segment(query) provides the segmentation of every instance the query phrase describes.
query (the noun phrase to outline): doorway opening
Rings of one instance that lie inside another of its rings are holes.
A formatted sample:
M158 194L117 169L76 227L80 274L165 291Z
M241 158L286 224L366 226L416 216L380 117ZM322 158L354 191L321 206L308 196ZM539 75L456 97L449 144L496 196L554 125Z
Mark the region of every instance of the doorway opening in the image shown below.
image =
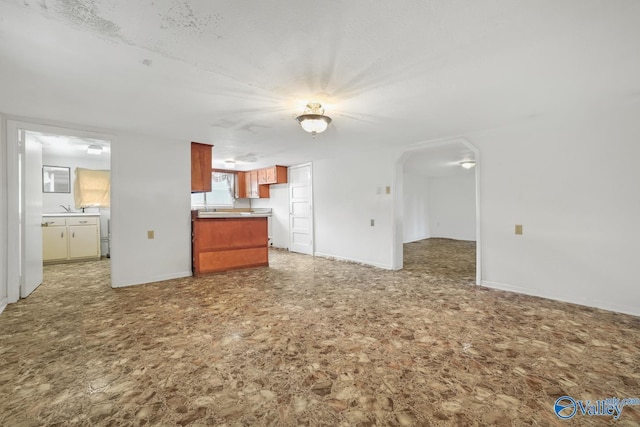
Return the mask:
M25 298L43 282L44 264L75 263L81 261L107 259L110 255L110 232L111 228L110 199L111 140L107 136L78 130L13 121L7 121L7 150L9 163L15 165L8 168L8 245L9 253L8 286L9 302L15 302L20 298ZM99 172L104 179L98 190L103 197L95 202L86 197L88 187L95 187L95 182L87 186L87 180L77 178ZM105 280L110 283L110 274ZM110 271L110 267L102 270Z
M425 261L440 265L442 271L446 271L446 258L459 255L467 257L469 261L469 269L465 272L457 272L468 278L471 283L480 284L481 279L478 177L479 159L479 151L465 140L459 138L414 146L403 154L397 163L396 178L399 189L395 207L396 211L395 262L396 268L401 268L406 264ZM410 248L410 255L405 254L404 248Z

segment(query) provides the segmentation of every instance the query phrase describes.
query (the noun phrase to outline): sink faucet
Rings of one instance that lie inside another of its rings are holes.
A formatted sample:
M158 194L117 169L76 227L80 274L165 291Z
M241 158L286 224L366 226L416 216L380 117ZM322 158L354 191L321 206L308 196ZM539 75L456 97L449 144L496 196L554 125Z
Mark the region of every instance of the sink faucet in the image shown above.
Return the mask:
M69 205L65 207L64 205L58 205L60 206L67 212L71 212L71 210L70 205Z

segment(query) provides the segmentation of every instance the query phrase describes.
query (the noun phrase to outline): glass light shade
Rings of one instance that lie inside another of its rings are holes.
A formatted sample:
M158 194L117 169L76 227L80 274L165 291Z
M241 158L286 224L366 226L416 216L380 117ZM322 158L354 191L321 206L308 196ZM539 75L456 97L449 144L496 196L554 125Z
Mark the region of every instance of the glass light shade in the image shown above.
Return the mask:
M475 161L474 161L468 160L470 161L464 161L460 162L460 166L466 169L470 169L474 167L475 165Z
M332 120L330 117L324 115L324 110L319 102L309 102L306 107L302 115L296 117L296 119L304 130L314 136L318 133L321 133L325 131Z
M315 114L303 114L303 115L296 117L302 127L306 132L314 134L323 132L327 129L328 125L331 121L331 118L323 115Z
M235 168L235 161L231 160L227 160L224 162L225 168L231 169Z
M87 149L87 153L90 154L98 155L101 154L103 150L101 146L95 145L89 145Z

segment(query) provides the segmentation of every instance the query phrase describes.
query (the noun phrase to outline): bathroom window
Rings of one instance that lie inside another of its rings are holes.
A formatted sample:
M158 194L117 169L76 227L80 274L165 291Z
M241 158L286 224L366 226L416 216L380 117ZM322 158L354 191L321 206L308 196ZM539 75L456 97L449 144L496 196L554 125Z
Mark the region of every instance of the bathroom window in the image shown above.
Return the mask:
M110 207L110 170L92 170L79 167L75 169L74 192L75 209L90 207Z
M191 204L193 208L212 207L233 207L234 203L235 173L213 172L212 175L212 188L211 192L203 193L191 193Z

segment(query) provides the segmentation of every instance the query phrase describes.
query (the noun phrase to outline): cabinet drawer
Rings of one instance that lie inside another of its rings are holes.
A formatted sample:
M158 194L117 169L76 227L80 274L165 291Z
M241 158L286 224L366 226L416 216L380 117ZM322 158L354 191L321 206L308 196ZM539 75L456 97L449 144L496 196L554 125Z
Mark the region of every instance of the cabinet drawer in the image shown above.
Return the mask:
M69 226L78 225L96 225L99 218L95 217L70 217L66 219Z
M66 218L52 217L43 217L42 220L42 224L45 226L65 226L66 224Z

